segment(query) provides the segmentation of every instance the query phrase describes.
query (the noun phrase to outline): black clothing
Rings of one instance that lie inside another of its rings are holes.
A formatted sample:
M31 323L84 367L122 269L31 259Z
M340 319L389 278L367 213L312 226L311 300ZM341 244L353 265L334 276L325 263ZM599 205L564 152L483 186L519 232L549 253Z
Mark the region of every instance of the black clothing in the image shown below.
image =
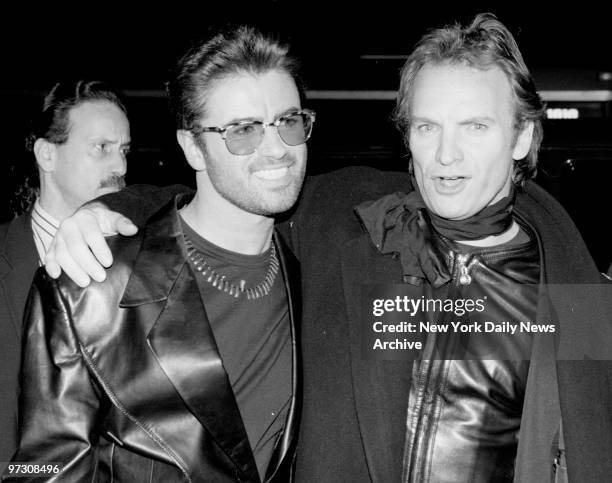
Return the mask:
M456 483L512 482L529 367L533 334L517 330L517 333L461 333L457 331L442 333L428 333L422 356L413 363L408 409L403 481L417 483L426 481ZM426 299L483 300L484 311L457 316L453 311L427 315L441 324L459 322L468 328L479 322L481 331L486 320L500 325L503 321L518 325L522 321L535 321L540 273L538 248L535 238L525 242L489 247L476 247L444 240L438 236L434 240L451 270L451 282L436 289L427 283L423 288Z
M304 401L295 479L304 482L399 482L401 477L407 403L410 384L410 369L405 362L363 360L360 333L362 284L402 283L402 268L397 259L377 252L353 211L357 204L397 191L408 191L411 187L408 173L384 172L369 168L350 168L307 179L295 214L279 230L290 240L302 266ZM533 342L514 478L522 483L549 481L558 448L559 421L562 415L570 480L590 482L607 481L612 472L612 369L610 362L603 360L556 360L554 349L536 335ZM514 214L532 228L537 239L541 265L541 284L601 284L601 277L576 227L558 202L531 181L517 195ZM547 307L538 307L538 316L544 321L553 316L582 339L575 351L586 354L594 346L612 347L610 332L610 300L600 299L591 306L595 312L591 318L575 321L566 310L546 315ZM139 222L146 218L152 206L168 198L168 192L151 186L105 197L108 205ZM576 302L569 293L569 308Z
M60 481L137 481L144 477L153 482L261 481L234 394L220 356L193 273L188 264L177 208L174 200L154 216L136 238L112 237L110 243L115 260L106 281L81 289L65 277L51 281L41 269L37 274L28 304L23 366L20 431L21 439L14 461L62 462L65 470L56 478ZM290 284L295 284L296 266L290 253L279 240L279 258L287 292L292 336L292 398L283 433L279 438L268 468L268 480L286 481L293 461L293 447L300 402L295 314L295 293Z
M38 266L38 253L35 246L31 224L31 214L25 214L0 227L0 462L9 461L17 446L17 408L23 325L23 312L34 274Z
M207 282L200 272L194 270L196 280L224 367L228 375L259 471L260 477L264 476L278 436L282 434L286 417L291 401L291 333L286 292L281 273L276 277L271 292L265 297L249 300L244 293L239 299L222 291ZM250 287L258 284L265 277L269 264L270 250L260 255L251 256L228 251L209 242L201 237L182 219L183 232L219 275L225 275L229 280L244 279Z

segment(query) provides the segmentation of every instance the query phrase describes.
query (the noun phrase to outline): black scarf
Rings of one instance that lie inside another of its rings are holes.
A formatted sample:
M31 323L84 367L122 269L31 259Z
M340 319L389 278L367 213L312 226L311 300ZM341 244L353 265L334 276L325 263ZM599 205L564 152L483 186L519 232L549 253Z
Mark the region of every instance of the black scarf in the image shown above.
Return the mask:
M448 220L430 212L427 208L417 188L408 194L397 192L383 197L377 200L362 203L354 209L378 250L383 254L398 254L403 268L405 281L419 286L424 279L437 288L450 280L451 275L444 255L433 241L433 236L437 233L451 240L475 240L502 233L512 225L512 211L514 200L514 192L492 205L486 207L472 217L462 220Z

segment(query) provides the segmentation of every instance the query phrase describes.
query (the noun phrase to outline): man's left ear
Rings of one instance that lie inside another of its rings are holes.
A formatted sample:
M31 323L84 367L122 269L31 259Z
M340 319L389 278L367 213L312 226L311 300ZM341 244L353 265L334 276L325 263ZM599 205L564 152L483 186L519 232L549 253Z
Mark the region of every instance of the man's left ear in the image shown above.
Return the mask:
M525 158L529 152L531 145L533 136L534 128L534 123L531 121L526 121L517 137L517 138L513 152L513 160L519 160Z

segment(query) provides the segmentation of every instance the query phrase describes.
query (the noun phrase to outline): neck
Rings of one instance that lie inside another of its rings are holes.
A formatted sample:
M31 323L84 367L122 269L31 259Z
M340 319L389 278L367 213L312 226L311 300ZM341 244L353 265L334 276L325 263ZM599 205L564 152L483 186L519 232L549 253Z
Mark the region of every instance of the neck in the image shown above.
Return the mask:
M181 210L181 216L198 234L210 242L225 249L247 255L254 255L262 253L268 249L270 245L274 223L274 218L249 213L235 206L215 193L214 195L199 189L192 201Z
M473 240L457 241L460 243L472 246L481 247L490 247L500 245L505 243L513 239L518 233L520 228L518 224L514 220L509 229L502 233L498 235L494 235L481 239L477 240Z
M45 211L56 219L60 223L66 218L74 213L79 206L74 207L68 203L66 201L55 187L46 183L41 177L41 182L39 198L39 202L41 206Z

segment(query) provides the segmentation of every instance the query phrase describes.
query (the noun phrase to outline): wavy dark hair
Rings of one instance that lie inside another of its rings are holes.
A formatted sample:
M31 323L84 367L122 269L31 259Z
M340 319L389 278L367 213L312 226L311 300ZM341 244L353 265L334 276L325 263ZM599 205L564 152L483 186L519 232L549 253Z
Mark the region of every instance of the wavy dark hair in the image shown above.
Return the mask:
M517 184L521 184L527 179L534 177L536 173L539 148L543 138L542 119L544 115L544 106L514 38L510 32L492 13L481 13L476 16L468 27L457 24L434 30L425 35L417 44L402 69L397 101L393 117L408 147L408 132L411 116L411 99L414 82L418 73L425 65L446 63L461 64L485 70L497 66L505 73L510 83L514 100L515 128L517 132L528 122L533 122L534 130L530 149L525 159L515 160L513 180Z
M303 85L300 74L300 65L296 58L289 54L289 47L276 39L248 26L239 26L218 34L208 40L196 43L179 60L172 74L172 78L166 85L170 103L177 129L193 130L196 122L205 115L207 96L216 82L226 77L240 73L262 74L272 70L279 70L288 73L296 82L301 98L303 98Z

